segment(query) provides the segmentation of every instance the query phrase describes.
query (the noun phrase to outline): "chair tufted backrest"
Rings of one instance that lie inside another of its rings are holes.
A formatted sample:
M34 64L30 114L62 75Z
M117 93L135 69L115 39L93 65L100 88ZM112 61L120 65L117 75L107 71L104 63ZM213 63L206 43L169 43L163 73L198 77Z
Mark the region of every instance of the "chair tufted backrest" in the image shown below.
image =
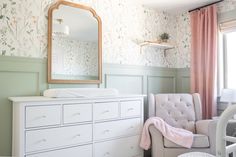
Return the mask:
M191 94L158 94L151 96L155 99L153 100L149 100L149 105L154 103L154 116L162 117L161 118L165 121L172 126L185 129L190 131L195 132L195 121L201 119L199 116L197 116L195 111L196 109L195 103L196 101ZM199 107L197 107L197 110L199 110ZM200 105L202 104L198 104L196 105Z

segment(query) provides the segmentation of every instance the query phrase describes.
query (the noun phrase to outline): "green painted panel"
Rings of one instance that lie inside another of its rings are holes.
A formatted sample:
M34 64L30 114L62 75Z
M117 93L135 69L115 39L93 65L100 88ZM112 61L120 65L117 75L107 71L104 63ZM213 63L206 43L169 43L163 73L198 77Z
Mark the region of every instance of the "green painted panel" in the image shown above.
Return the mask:
M185 76L183 77L182 78L182 87L181 92L184 93L189 93L190 91L190 78Z
M0 151L2 156L11 154L11 136L12 116L12 107L11 102L6 99L10 96L16 96L33 95L37 95L38 91L38 83L39 77L38 73L34 73L8 72L0 72L1 93L0 96L0 125L1 123L0 132L0 141L4 141L4 143L1 143Z
M175 92L180 93L189 93L190 91L190 69L188 68L179 68L181 69L177 69L177 76L176 87L177 91Z
M156 93L154 94L161 93L175 93L175 76L149 76L148 79L148 93Z
M129 75L112 75L108 74L110 75L106 75L105 80L106 88L114 88L118 89L120 93L125 94L143 94L143 78L141 74L141 76Z
M176 68L171 68L155 67L141 66L129 65L109 64L104 64L103 67L103 71L105 80L101 86L102 87L109 87L105 85L107 84L111 84L111 82L106 82L106 75L122 75L115 81L113 81L117 86L118 89L121 89L121 91L127 90L128 91L135 91L133 92L137 94L137 93L141 94L142 93L138 93L142 90L137 91L133 90L137 88L141 85L139 85L136 88L137 84L137 83L130 81L130 84L126 85L122 84L122 82L125 82L120 78L123 76L125 80L126 75L127 76L132 76L136 77L138 76L142 76L142 89L143 87L142 94L149 95L147 94L150 92L155 92L155 90L149 90L148 87L148 77L151 76L157 76L176 77ZM155 83L155 79L153 83L153 88L160 88L157 86L155 86L159 83ZM174 86L175 86L175 84L171 84ZM176 87L172 87L170 88L174 88Z
M4 56L0 56L0 72L7 72L5 71L11 72L28 73L26 72L33 73L38 73L38 86L39 90L37 94L39 95L44 90L48 87L46 79L46 68L47 64L46 63L46 59L27 58L21 57L14 57ZM1 85L1 81L0 83Z
M0 59L0 156L11 156L11 145L12 123L12 105L8 98L8 97L13 96L39 95L41 92L47 88L46 77L46 60L40 59L31 59L20 57L13 57L1 56Z

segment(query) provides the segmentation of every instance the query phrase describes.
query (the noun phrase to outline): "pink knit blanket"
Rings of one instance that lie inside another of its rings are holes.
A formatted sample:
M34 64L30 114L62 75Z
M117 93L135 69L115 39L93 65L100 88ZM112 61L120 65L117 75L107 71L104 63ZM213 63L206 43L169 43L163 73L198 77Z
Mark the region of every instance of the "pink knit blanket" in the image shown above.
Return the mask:
M187 148L191 148L193 140L193 133L187 130L182 129L180 128L176 128L169 125L161 118L159 117L150 117L145 123L143 128L142 133L140 144L140 147L146 150L148 150L149 149L151 144L151 140L148 127L152 124L161 132L164 137L173 142L179 145Z

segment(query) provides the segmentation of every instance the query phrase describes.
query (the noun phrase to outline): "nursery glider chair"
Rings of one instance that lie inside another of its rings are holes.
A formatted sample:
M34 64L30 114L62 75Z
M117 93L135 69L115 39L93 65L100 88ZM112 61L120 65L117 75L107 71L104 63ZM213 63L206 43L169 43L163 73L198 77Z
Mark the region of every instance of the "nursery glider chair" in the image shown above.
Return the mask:
M149 117L153 117L156 116L160 117L171 126L188 130L194 133L193 143L191 148L189 149L180 146L170 141L164 137L162 135L152 124L149 129L151 135L152 143L152 157L176 157L181 154L188 152L194 152L192 151L201 152L206 152L215 155L216 145L215 147L216 139L216 129L217 121L211 120L202 120L202 115L201 102L199 94L157 94L155 95L150 93L149 98Z
M177 156L180 157L236 157L236 137L228 136L226 134L226 129L228 122L236 113L236 105L232 105L228 107L227 107L225 111L222 113L220 117L217 125L216 138L216 156L213 156L209 154L197 152L184 153L184 154ZM226 141L231 142L232 144L226 146ZM233 121L235 121L234 119Z

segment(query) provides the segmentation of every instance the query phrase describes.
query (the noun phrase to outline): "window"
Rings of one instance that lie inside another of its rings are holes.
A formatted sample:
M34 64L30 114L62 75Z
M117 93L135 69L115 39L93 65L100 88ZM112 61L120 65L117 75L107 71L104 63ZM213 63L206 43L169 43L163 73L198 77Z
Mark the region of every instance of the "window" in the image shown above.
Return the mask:
M224 35L225 37L224 36L225 42L225 46L224 44L226 51L226 66L227 72L225 78L226 76L226 86L229 88L236 88L236 41L236 30L235 32L231 32Z
M236 89L236 21L229 21L231 22L224 23L220 25L220 29L221 31L219 37L219 58L218 63L219 61L218 72L218 91L221 91L221 89L226 88L232 88Z

